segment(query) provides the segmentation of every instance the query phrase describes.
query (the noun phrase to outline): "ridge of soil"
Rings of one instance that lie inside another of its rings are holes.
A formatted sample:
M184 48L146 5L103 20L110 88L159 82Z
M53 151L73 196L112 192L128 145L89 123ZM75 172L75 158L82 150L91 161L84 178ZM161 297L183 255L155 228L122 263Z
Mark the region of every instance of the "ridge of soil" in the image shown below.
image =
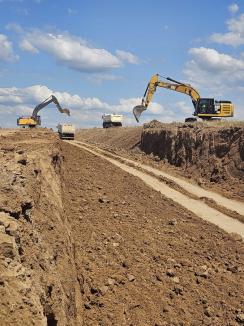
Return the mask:
M236 199L243 200L244 196L244 128L242 123L230 124L218 124L214 125L201 123L191 124L174 123L168 124L152 121L142 127L112 128L104 130L99 128L80 130L77 134L76 139L99 146L104 149L110 150L129 158L135 159L166 171L173 174L182 176L207 189L212 189L227 197Z

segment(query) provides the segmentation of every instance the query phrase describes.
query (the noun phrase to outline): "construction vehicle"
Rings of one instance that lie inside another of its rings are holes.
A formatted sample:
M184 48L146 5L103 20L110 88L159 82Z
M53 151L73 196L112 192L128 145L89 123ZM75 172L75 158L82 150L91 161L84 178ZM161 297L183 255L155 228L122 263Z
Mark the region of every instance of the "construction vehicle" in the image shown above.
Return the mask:
M103 123L103 128L120 127L122 126L123 115L111 114L104 114L102 115Z
M24 117L22 116L17 119L17 124L18 126L27 127L33 128L39 125L41 125L41 119L39 115L38 114L39 111L49 104L53 102L56 106L60 113L65 113L68 115L70 115L70 111L67 109L62 109L57 99L54 95L51 95L50 97L45 100L41 103L36 106L33 111L31 116L27 117Z
M194 111L193 116L198 117L204 120L209 120L215 118L220 118L233 117L234 113L234 105L229 101L223 101L225 100L217 101L212 98L201 98L199 92L189 84L182 83L171 78L167 77L166 80L171 82L165 82L159 79L159 75L157 74L152 76L148 84L145 92L143 97L141 105L135 106L133 109L133 113L137 122L139 122L139 118L142 112L146 110L152 99L157 87L162 87L174 91L178 92L183 93L190 96L195 110ZM195 118L191 117L185 119L185 122L193 122L198 120Z
M71 124L58 124L58 126L57 126L60 139L65 139L74 140L75 132L75 126Z

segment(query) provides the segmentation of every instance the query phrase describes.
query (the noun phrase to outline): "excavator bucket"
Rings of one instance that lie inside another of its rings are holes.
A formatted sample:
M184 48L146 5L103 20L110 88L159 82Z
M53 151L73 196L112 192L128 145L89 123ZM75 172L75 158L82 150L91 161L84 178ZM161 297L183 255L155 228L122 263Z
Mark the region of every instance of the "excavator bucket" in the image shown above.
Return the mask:
M66 108L62 109L60 110L62 110L61 113L64 113L68 115L69 117L70 115L70 110Z
M138 105L137 107L136 105L133 109L133 113L135 118L138 123L139 121L139 117L140 119L141 114L145 109L146 111L146 107L142 105Z

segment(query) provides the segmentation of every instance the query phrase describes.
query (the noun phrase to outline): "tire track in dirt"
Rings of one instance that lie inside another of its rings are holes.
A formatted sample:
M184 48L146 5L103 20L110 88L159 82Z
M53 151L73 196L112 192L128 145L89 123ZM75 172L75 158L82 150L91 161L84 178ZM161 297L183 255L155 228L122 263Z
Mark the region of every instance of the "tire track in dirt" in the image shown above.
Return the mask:
M104 150L87 144L79 141L77 142L92 149L98 150L100 152L113 158L118 159L124 163L132 164L134 167L142 169L145 171L158 177L162 177L174 182L176 184L188 193L193 195L194 197L198 197L199 199L206 198L213 200L219 205L229 210L237 213L244 217L244 203L236 200L227 198L217 193L210 190L206 190L197 185L195 185L182 178L176 177L170 174L163 171L141 163L113 154Z
M137 169L126 164L126 163L134 163L133 161L127 162L131 160L126 159L124 163L119 162L114 154L115 158L110 158L103 154L102 154L100 150L88 148L85 143L76 142L72 142L68 141L69 144L76 146L85 150L99 157L104 159L120 168L125 171L139 178L152 188L160 193L176 202L199 217L205 220L218 226L227 232L231 233L235 233L239 234L244 239L244 224L228 216L209 206L205 203L200 200L193 199L173 189L164 183L158 180L158 179L138 170Z

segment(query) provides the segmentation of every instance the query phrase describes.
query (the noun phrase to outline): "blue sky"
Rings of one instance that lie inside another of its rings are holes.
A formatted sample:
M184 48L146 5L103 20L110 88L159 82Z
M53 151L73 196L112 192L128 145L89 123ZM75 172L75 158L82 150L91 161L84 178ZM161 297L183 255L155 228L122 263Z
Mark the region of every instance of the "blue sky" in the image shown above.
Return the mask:
M132 112L133 106L139 103L150 77L156 73L190 83L197 88L203 97L232 100L236 107L236 119L244 119L244 47L244 6L240 0L235 2L223 0L205 1L196 2L191 0L175 1L113 0L93 1L7 0L0 0L0 126L15 127L17 116L30 114L35 106L51 94L55 94L63 106L71 108L71 118L59 114L52 105L42 110L41 115L44 126L53 127L59 122L71 122L81 127L101 126L101 113L120 113L124 115L126 125L136 124ZM142 116L141 123L155 119L168 122L182 120L193 112L191 101L187 96L162 89L157 89L153 102Z

